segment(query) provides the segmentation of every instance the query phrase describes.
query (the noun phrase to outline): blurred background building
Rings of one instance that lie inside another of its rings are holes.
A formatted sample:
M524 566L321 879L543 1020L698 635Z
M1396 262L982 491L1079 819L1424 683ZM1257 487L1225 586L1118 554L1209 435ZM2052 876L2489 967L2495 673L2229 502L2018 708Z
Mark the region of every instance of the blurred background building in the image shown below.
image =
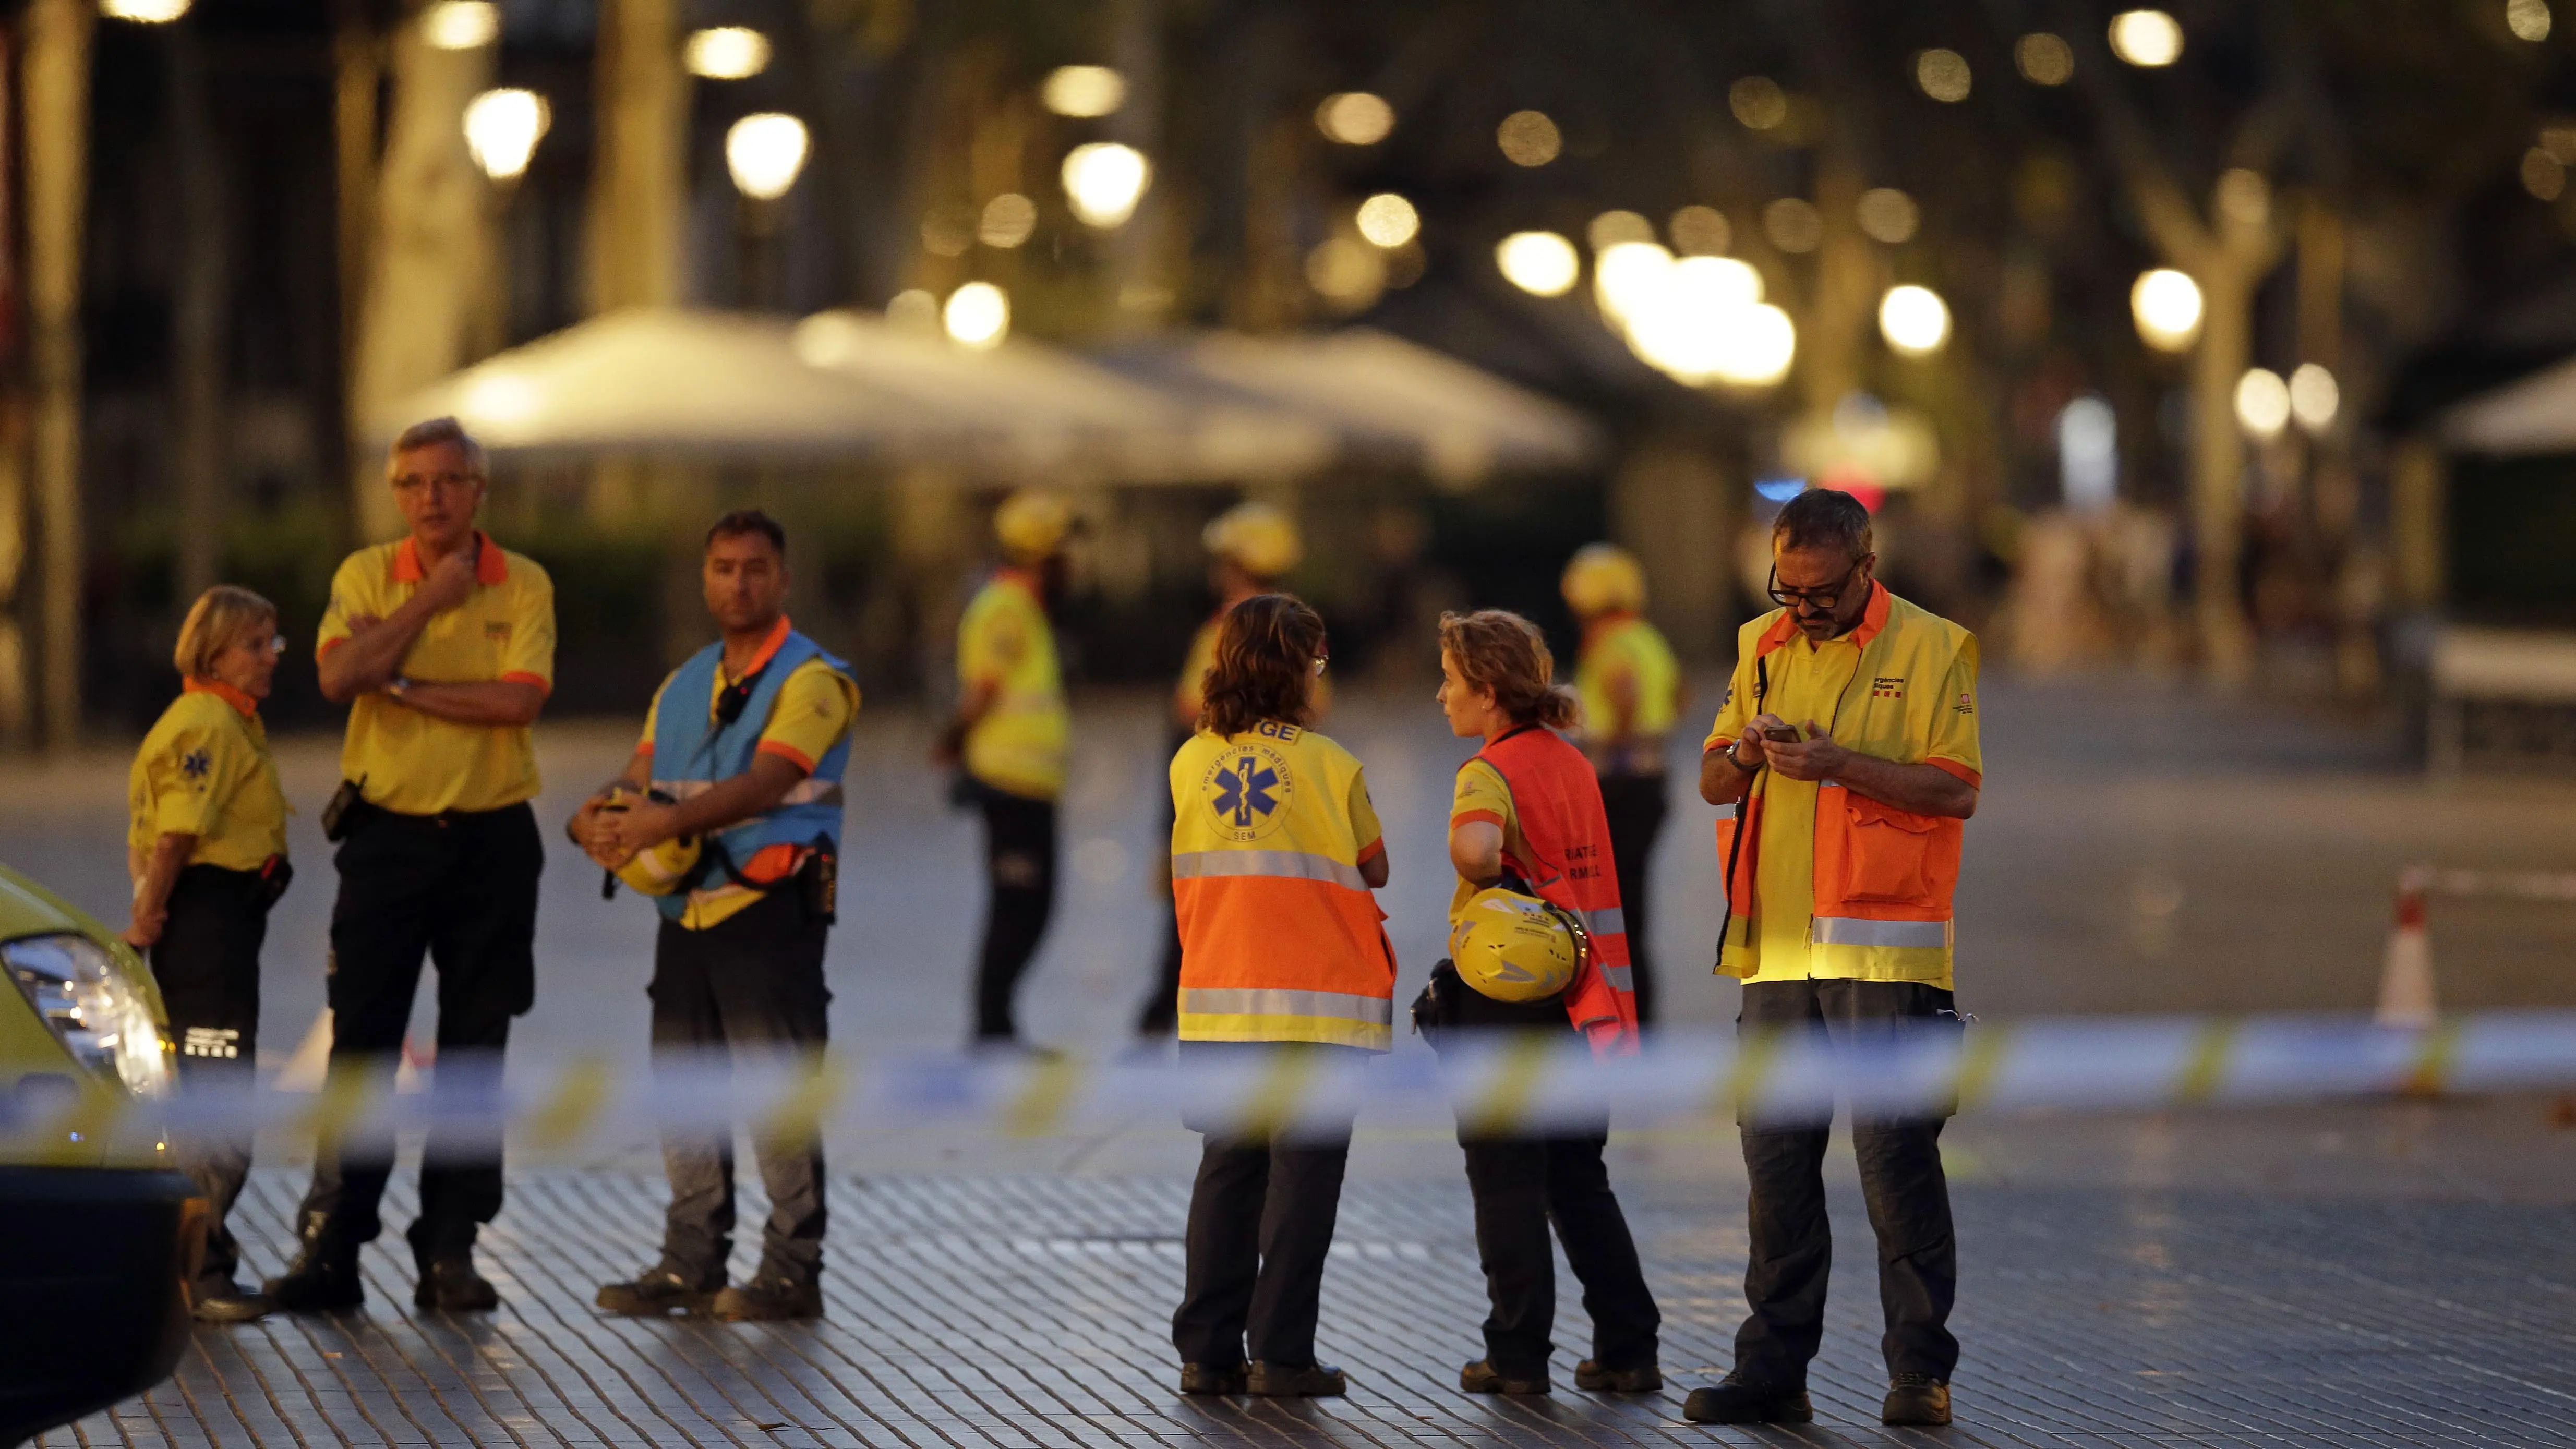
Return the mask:
M2033 670L2148 669L2408 709L2446 750L2576 751L2565 705L2523 665L2576 619L2576 379L2550 370L2576 351L2576 21L2542 0L2427 6L2197 0L2164 11L2018 0L1756 0L1729 6L1208 0L21 0L7 10L0 278L0 737L22 748L135 729L161 704L181 601L221 577L278 598L302 650L342 552L394 532L379 453L402 422L452 409L498 449L491 528L554 571L564 639L558 709L631 712L700 621L689 559L717 507L760 500L795 532L799 622L850 654L879 697L930 687L994 497L1033 479L1072 489L1087 520L1067 632L1078 679L1162 679L1207 605L1200 525L1247 493L1295 510L1314 543L1296 580L1334 624L1337 668L1427 679L1426 617L1451 604L1503 604L1568 630L1553 582L1575 546L1612 536L1646 560L1659 621L1687 656L1713 662L1758 598L1766 514L1806 485L1852 487L1879 509L1890 583L1989 634L1988 657ZM324 718L308 664L280 675L283 722Z

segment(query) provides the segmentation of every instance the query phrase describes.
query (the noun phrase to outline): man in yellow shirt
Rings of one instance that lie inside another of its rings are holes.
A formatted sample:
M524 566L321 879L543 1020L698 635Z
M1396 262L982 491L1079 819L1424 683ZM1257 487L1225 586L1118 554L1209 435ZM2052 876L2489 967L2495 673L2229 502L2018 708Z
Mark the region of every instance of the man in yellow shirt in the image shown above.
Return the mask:
M1977 643L1968 631L1896 597L1875 580L1870 515L1850 494L1815 488L1784 506L1773 530L1775 610L1743 626L1736 669L1702 757L1701 795L1738 819L1720 823L1729 902L1719 970L1745 980L1739 1021L1744 1032L1821 1031L1838 1043L1885 1044L1908 1031L1958 1030L1951 985L1951 916L1964 820L1974 812L1982 779L1976 720ZM1805 1374L1820 1342L1831 1246L1820 1170L1831 1125L1826 1121L1751 1120L1742 1125L1750 1196L1749 1316L1737 1335L1735 1368L1723 1383L1690 1394L1683 1415L1700 1423L1803 1422L1811 1417ZM1949 1379L1960 1350L1945 1325L1956 1293L1956 1252L1938 1142L1945 1114L1853 1121L1856 1158L1877 1239L1890 1389L1881 1416L1890 1426L1949 1423Z
M705 600L723 636L672 673L655 695L643 735L622 777L582 806L571 832L594 859L612 870L671 839L699 839L699 862L656 905L662 915L651 987L654 1050L688 1058L735 1046L820 1053L829 1039L824 959L843 816L842 783L860 694L846 664L794 629L783 609L790 585L782 527L757 509L720 517L708 533L702 567ZM817 1317L825 1215L823 1161L819 1139L759 1135L754 1150L771 1205L759 1267L748 1286L725 1286L735 1205L731 1139L665 1132L663 1150L672 1193L660 1262L634 1280L601 1287L598 1306L620 1314L655 1317L675 1309L728 1319L781 1320Z
M340 843L326 992L333 1019L331 1074L389 1070L402 1048L424 955L438 966L437 1068L443 1087L497 1080L511 1020L533 1004L533 940L543 849L528 802L540 788L529 732L551 688L555 639L552 582L533 560L504 550L473 526L487 488L484 453L453 418L410 427L391 447L389 481L410 535L356 552L338 569L318 639L319 682L327 699L352 705L341 763L345 782L325 828ZM325 1139L298 1220L300 1250L287 1273L267 1286L280 1308L323 1312L362 1303L357 1251L381 1231L378 1206L393 1164L388 1153L348 1151ZM473 1268L472 1243L502 1205L501 1157L493 1147L444 1142L434 1130L425 1149L418 1217L407 1234L419 1273L415 1304L450 1312L490 1309L498 1294Z
M1656 995L1651 949L1650 889L1652 855L1669 808L1665 746L1680 709L1681 674L1667 640L1642 616L1646 595L1644 574L1634 555L1606 542L1578 549L1561 576L1561 593L1585 629L1574 682L1582 709L1578 742L1593 764L1601 790L1622 903L1637 1018L1641 1027L1653 1024Z
M976 981L974 1039L980 1044L1009 1045L1019 1042L1013 1005L1018 984L1043 937L1051 913L1058 862L1058 801L1065 783L1069 725L1058 656L1047 610L1048 599L1061 588L1063 545L1072 527L1071 511L1057 495L1025 489L1005 500L995 515L995 532L1008 560L971 599L960 622L957 664L960 692L958 711L935 751L939 764L958 769L956 799L979 809L984 821L989 904Z

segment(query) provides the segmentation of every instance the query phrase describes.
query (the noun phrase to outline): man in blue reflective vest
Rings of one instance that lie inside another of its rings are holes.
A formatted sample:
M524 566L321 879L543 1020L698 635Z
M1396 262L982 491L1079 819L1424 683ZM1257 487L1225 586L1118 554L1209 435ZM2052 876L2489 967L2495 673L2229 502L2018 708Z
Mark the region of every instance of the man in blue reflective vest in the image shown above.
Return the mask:
M789 586L783 528L757 509L728 513L709 530L703 564L704 597L724 636L672 672L656 694L643 737L622 777L583 805L570 830L590 856L651 896L662 915L650 992L655 1055L673 1059L744 1047L819 1055L827 1040L824 964L842 826L842 780L860 695L846 665L793 628L783 609ZM727 1287L726 1268L735 1216L731 1138L666 1130L663 1149L672 1191L661 1261L635 1280L602 1287L598 1306L622 1314L706 1313L722 1319L779 1320L818 1317L825 1207L820 1139L767 1136L755 1140L758 1165L772 1204L759 1268L749 1285Z

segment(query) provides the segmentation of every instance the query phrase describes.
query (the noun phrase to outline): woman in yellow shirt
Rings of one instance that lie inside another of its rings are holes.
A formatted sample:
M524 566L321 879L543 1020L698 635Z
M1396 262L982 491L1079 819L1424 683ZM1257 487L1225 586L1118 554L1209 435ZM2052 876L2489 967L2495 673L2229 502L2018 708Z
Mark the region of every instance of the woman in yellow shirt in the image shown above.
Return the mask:
M250 1071L254 1063L259 1006L259 958L270 908L286 883L285 803L257 708L269 692L281 648L275 607L251 590L217 585L193 603L174 651L184 688L148 734L129 773L129 868L134 881L132 918L123 938L148 954L179 1048L183 1083L201 1085ZM180 1144L190 1175L214 1207L202 1267L190 1296L201 1320L236 1323L269 1312L269 1300L234 1283L240 1252L224 1221L243 1187L251 1154L247 1137Z

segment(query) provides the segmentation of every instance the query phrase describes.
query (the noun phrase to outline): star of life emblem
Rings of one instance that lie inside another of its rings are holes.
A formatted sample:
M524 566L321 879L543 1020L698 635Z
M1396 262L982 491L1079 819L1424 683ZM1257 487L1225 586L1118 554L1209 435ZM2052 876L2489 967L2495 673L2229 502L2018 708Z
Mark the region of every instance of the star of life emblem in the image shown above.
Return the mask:
M1249 741L1230 741L1202 778L1201 796L1224 839L1237 844L1257 840L1273 832L1285 821L1294 784L1285 756L1265 744Z

